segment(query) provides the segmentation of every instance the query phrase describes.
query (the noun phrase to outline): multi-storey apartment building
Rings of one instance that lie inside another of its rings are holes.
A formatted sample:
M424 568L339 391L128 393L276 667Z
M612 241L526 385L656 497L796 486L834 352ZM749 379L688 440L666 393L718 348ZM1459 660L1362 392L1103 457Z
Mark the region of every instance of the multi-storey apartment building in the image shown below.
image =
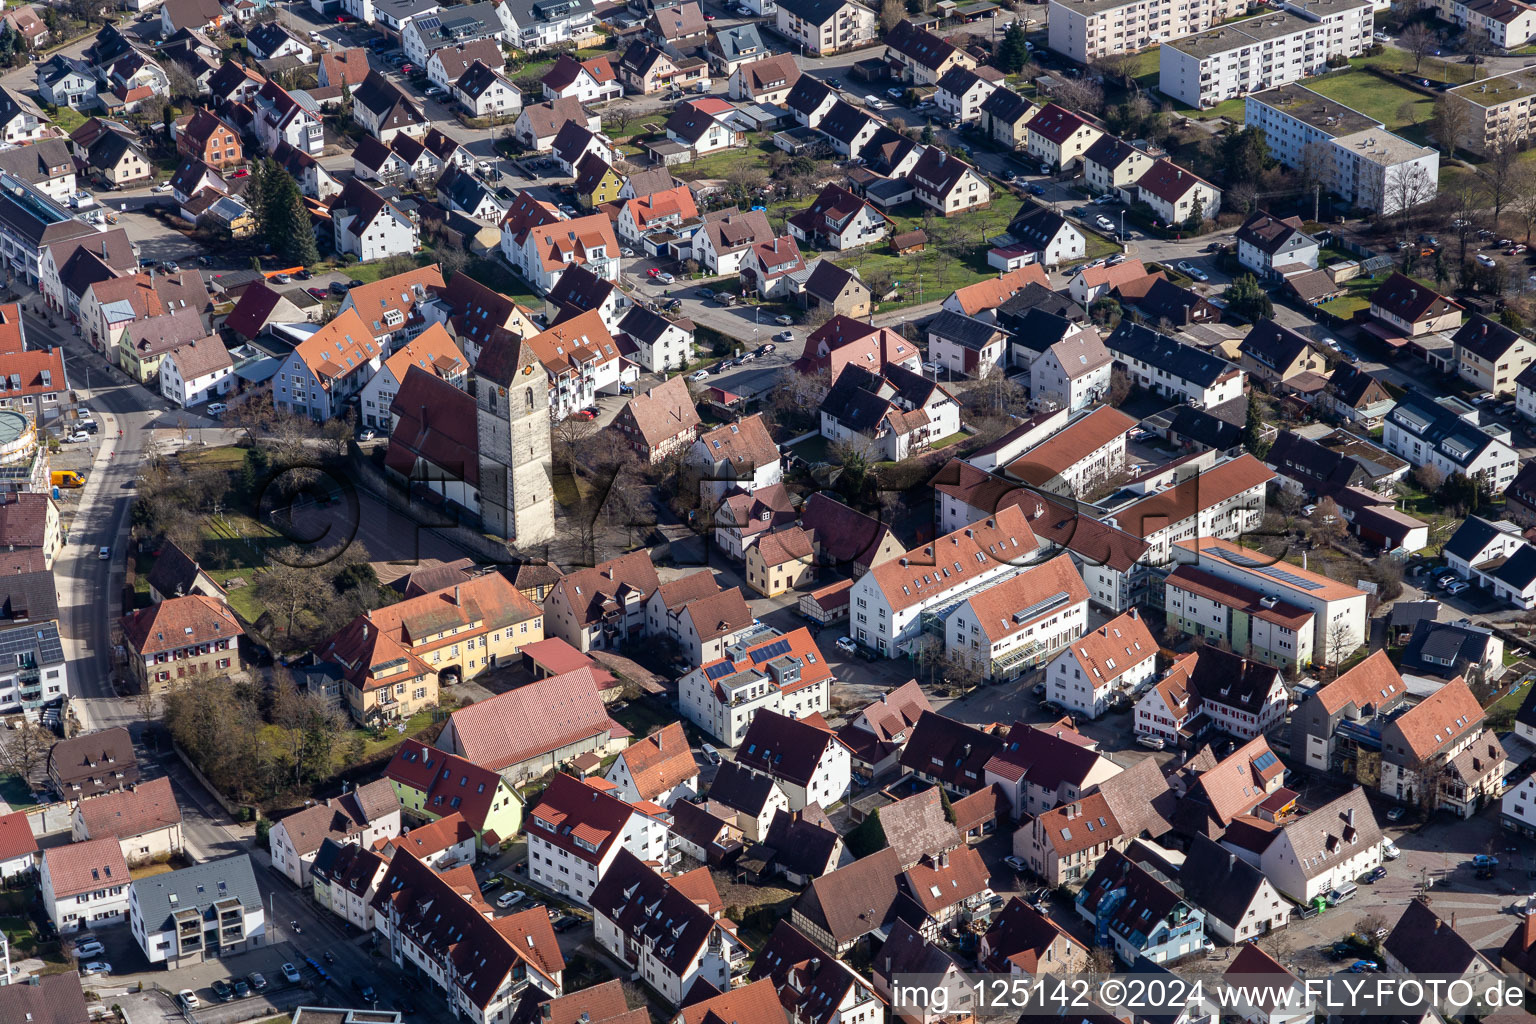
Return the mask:
M1447 101L1461 106L1466 127L1459 144L1464 148L1483 155L1504 146L1518 146L1532 134L1533 123L1536 119L1536 68L1524 68L1509 73L1460 86L1446 92Z
M1434 199L1438 188L1439 153L1435 149L1414 144L1386 130L1379 122L1299 85L1289 83L1246 96L1245 123L1264 132L1272 156L1291 169L1304 169L1325 179L1327 188L1364 209L1389 215Z
M252 950L266 943L264 904L248 854L237 854L174 871L137 879L129 888L129 929L149 963L174 969Z
M1247 0L1051 0L1047 14L1049 47L1079 63L1086 63L1105 55L1139 50L1206 30L1221 22L1246 12Z
M678 684L680 710L686 718L729 747L740 743L755 715L763 709L798 717L830 711L832 672L804 627L783 636L769 626L754 628L727 646L723 657L707 663L682 678Z
M985 583L1020 571L1031 560L1040 545L1023 512L1016 506L1010 506L981 521L944 536L875 567L854 582L850 595L850 635L886 657L912 650L925 628L938 629L950 608Z
M851 49L875 42L878 22L873 10L851 0L789 0L778 4L776 14L776 28L779 33L800 46L802 53L820 56Z
M587 906L596 886L621 849L626 849L642 860L659 864L665 870L672 866L670 835L661 806L647 803L631 805L611 794L615 785L603 779L581 780L563 773L557 774L525 819L530 878L539 885Z
M1162 45L1159 52L1159 90L1194 107L1207 107L1247 93L1294 82L1323 70L1330 56L1358 56L1371 41L1372 9L1369 0L1333 0L1326 4L1308 4L1301 8L1278 11Z
M1384 423L1383 447L1416 466L1430 465L1447 476L1459 473L1478 479L1494 493L1501 493L1513 482L1519 463L1518 453L1509 444L1509 434L1496 424L1490 430L1480 426L1478 410L1453 397L1436 399L1418 392L1410 392L1389 412Z

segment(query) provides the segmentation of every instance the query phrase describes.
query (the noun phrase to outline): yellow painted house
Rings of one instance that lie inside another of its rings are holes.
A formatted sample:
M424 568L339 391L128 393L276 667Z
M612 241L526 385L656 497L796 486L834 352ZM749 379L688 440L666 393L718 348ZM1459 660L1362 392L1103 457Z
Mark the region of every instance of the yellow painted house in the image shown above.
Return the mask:
M182 308L159 315L153 315L127 323L118 338L117 344L119 365L139 383L144 384L157 380L160 364L164 356L179 346L208 336L197 310Z
M596 154L588 154L577 163L574 187L579 201L584 208L593 209L605 203L618 201L624 184L624 178L605 160Z
M492 848L511 841L521 829L523 813L522 802L508 781L492 770L481 767L466 759L409 739L400 746L385 772L406 814L433 821L455 812L460 813L474 830L483 848Z

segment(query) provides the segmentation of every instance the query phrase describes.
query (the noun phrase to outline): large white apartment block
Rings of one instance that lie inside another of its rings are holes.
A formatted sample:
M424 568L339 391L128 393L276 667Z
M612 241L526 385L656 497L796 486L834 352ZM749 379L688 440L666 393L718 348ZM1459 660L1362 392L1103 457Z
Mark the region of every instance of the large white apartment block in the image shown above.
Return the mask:
M855 582L850 593L850 636L886 657L913 651L920 641L925 615L932 614L934 622L942 622L951 608L987 583L1018 572L1034 560L1039 544L1022 510L1011 505L982 520L874 567Z
M592 893L620 849L627 849L637 857L670 868L669 836L663 809L655 805L630 805L610 793L617 787L603 779L580 780L560 772L544 792L536 806L529 811L525 822L530 878L540 886L588 906Z
M1244 94L1291 83L1324 70L1330 56L1357 56L1370 44L1373 20L1370 0L1337 0L1322 9L1308 4L1303 14L1287 8L1165 44L1159 50L1159 90L1193 107L1204 108Z
M1481 155L1501 146L1518 146L1532 135L1536 116L1536 68L1523 68L1506 74L1459 86L1446 92L1447 101L1462 104L1465 133L1459 144Z
M1478 480L1494 494L1502 493L1513 481L1519 467L1519 454L1511 445L1509 430L1496 422L1480 426L1480 414L1475 408L1453 397L1437 399L1419 392L1408 392L1388 414L1384 422L1383 447L1416 466L1430 465L1447 477L1459 473Z
M1209 535L1173 544L1173 556L1179 562L1192 565L1221 579L1239 584L1262 595L1313 613L1312 651L1319 662L1331 661L1337 649L1346 657L1367 640L1366 614L1367 596L1363 591L1260 551Z
M1296 84L1287 84L1245 97L1245 123L1264 132L1271 155L1288 167L1326 175L1328 188L1363 209L1387 215L1434 200L1438 190L1439 153L1436 149L1420 146L1387 131L1378 121Z
M1022 673L1055 657L1066 645L1080 638L1087 625L1088 591L1069 554L1061 554L1050 560L998 581L958 602L944 619L945 654L951 662L968 664L992 683L1014 679Z
M1139 50L1206 30L1221 22L1247 12L1248 0L1051 0L1047 11L1049 48L1085 64L1103 55Z
M1158 645L1137 608L1133 608L1100 628L1082 636L1049 664L1046 675L1047 697L1069 711L1095 719L1106 712L1117 695L1133 698L1152 682L1157 668Z

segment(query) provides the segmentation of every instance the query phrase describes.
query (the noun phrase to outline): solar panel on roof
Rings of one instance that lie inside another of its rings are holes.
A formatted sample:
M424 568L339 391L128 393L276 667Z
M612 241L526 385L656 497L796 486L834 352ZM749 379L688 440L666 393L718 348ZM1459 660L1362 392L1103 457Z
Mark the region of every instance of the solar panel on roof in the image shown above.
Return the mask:
M760 664L791 651L791 642L787 639L779 639L760 649L753 651L750 656L754 665Z
M1256 570L1258 571L1292 585L1308 591L1321 590L1325 584L1315 581L1305 579L1291 572L1273 567L1261 567Z
M1256 759L1253 763L1254 768L1260 771L1264 771L1269 767L1276 763L1277 759L1273 752L1267 751Z
M709 667L705 669L707 679L712 681L729 674L735 669L731 662L725 661Z

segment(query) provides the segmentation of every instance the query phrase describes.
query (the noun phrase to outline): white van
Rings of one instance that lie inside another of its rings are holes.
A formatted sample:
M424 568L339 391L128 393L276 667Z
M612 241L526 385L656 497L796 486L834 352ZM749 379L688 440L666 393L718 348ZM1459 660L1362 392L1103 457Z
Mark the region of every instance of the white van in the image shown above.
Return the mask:
M1329 901L1331 905L1336 906L1355 897L1358 892L1358 886L1351 882L1347 882L1334 889L1329 895Z

